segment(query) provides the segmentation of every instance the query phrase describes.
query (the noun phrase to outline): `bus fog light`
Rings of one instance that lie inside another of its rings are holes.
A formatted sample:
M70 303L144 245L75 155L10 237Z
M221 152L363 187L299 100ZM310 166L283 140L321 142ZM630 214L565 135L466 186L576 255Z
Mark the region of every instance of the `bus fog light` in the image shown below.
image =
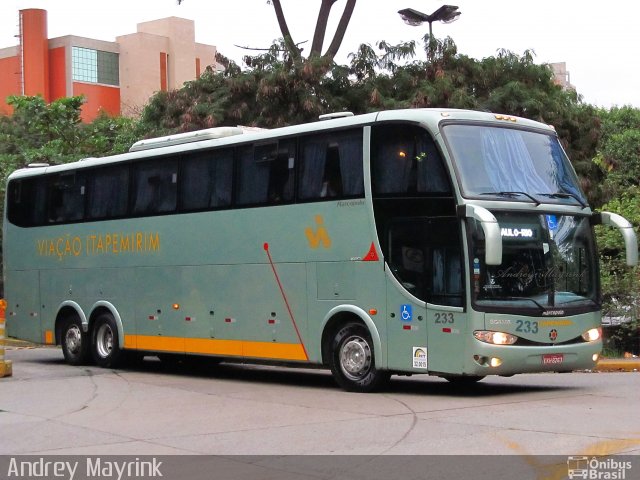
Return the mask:
M474 331L474 337L478 340L487 343L498 345L511 345L517 342L518 337L507 333L502 332L486 331Z
M602 327L597 327L599 328L593 328L582 334L582 338L587 342L593 342L599 340L602 336Z
M490 363L489 363L491 367L498 367L502 364L502 360L501 359L496 357L492 357L490 360Z
M476 362L477 363L482 366L486 366L487 364L487 357L486 357L479 355L474 355L473 357Z
M597 353L595 354L593 354L592 359L595 362L597 362L599 358L599 354Z

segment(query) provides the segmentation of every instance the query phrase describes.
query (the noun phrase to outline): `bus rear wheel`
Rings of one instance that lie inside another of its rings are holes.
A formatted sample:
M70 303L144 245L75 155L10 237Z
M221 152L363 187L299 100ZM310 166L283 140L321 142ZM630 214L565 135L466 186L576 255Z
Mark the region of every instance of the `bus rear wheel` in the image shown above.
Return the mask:
M104 368L114 368L119 365L123 358L123 352L119 346L119 337L116 322L110 314L101 314L95 321L92 332L92 354L97 365Z
M66 362L71 365L83 365L89 362L90 358L90 339L88 334L83 331L81 322L78 316L74 315L66 318L63 322L60 334L60 338L63 354Z
M340 328L333 337L331 347L331 358L330 365L333 376L339 385L347 391L361 392L365 393L377 390L387 383L391 374L387 372L378 370L375 366L375 358L372 339L366 327L358 323L349 323Z

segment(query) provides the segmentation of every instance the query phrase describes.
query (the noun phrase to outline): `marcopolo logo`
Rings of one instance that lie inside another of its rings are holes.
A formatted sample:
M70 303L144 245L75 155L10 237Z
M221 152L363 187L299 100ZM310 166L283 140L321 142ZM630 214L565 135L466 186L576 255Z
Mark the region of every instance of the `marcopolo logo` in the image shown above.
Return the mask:
M608 480L621 480L632 479L631 474L626 475L632 469L632 465L630 461L624 461L613 458L604 458L581 456L570 456L567 461L568 475L568 479L581 478L579 479Z

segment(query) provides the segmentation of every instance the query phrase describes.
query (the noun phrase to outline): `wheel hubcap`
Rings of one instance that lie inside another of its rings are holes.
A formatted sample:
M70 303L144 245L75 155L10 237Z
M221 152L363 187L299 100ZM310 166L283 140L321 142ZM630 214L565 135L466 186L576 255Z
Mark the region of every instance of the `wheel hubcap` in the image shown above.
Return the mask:
M98 330L96 336L96 346L97 350L101 357L105 358L109 356L113 348L113 333L109 325L101 325Z
M81 343L82 341L80 328L76 325L72 325L67 331L65 337L65 344L68 351L74 355L79 353L81 349Z
M371 364L371 351L367 342L362 337L350 337L343 345L340 351L340 362L343 373L350 379L359 379L365 376L369 371Z

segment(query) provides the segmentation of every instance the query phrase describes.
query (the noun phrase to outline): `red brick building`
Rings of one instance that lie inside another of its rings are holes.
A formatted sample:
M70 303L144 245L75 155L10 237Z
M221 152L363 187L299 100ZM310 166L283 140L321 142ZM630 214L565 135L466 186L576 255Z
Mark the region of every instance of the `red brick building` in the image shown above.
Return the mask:
M197 78L207 65L215 65L216 47L196 43L194 21L173 17L137 24L137 32L117 37L115 43L70 35L49 39L47 29L47 11L39 9L19 10L19 45L0 49L0 114L11 114L11 107L5 102L8 95L41 95L47 102L66 96L84 95L86 100L82 110L82 120L91 121L102 111L112 115L135 115L156 91L180 88L184 82Z

